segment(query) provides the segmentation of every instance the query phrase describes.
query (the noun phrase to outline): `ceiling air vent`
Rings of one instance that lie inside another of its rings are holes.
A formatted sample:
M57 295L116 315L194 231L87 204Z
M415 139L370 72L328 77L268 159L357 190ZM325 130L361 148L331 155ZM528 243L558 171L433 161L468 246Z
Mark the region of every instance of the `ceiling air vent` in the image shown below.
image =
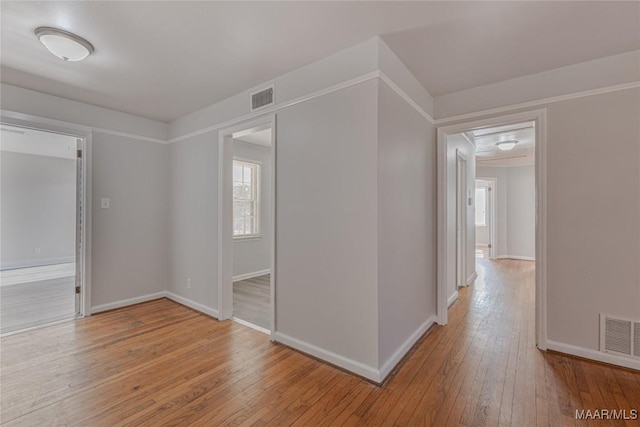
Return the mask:
M266 107L274 104L274 85L255 93L251 93L251 111Z
M600 351L626 356L630 356L640 358L640 322L636 322L628 320L617 318L600 313Z

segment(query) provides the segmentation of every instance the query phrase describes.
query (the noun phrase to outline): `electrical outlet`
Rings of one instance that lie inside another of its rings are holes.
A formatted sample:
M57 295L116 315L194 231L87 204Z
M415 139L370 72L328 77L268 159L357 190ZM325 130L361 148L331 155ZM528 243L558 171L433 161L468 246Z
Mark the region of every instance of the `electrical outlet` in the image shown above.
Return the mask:
M34 253L36 254L40 254L41 252L41 248L37 247L35 248L34 249Z
M190 289L191 287L191 279L189 278L187 278L187 289Z

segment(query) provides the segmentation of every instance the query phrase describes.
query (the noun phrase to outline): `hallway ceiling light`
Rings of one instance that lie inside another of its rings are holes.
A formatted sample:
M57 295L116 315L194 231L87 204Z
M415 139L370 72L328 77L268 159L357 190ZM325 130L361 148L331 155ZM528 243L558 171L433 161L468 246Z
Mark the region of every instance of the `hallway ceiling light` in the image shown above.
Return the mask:
M503 141L496 143L496 145L499 149L503 151L507 151L511 150L515 147L518 142L517 140L506 140L508 141Z
M40 27L35 30L35 34L43 45L54 55L66 61L79 61L85 58L94 52L94 48L92 44L83 38L66 31L50 27Z

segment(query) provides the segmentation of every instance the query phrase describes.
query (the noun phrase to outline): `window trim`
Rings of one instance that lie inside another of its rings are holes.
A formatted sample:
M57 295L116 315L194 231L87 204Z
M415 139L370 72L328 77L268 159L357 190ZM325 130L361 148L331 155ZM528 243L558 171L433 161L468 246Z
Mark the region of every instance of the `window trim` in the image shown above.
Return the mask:
M261 203L262 177L262 162L254 160L234 156L232 164L232 175L233 173L233 168L236 164L236 162L243 163L255 168L255 199L251 199L255 202L255 232L251 234L247 234L235 235L232 229L232 240L237 241L249 241L262 239L263 235L262 230L262 207ZM232 193L232 207L236 200L233 196L233 190ZM233 187L234 180L232 176L231 182ZM232 220L235 219L232 211Z

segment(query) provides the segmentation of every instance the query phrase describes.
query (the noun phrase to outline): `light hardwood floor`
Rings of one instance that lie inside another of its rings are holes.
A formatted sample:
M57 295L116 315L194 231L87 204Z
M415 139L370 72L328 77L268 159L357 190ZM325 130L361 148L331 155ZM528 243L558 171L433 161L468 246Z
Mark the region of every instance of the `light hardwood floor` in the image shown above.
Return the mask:
M329 425L468 426L505 426L638 425L636 421L576 423L575 409L628 409L640 407L640 373L557 354L540 352L534 347L533 263L524 261L479 261L479 277L474 286L460 290L460 298L450 309L450 325L431 329L382 388L278 344L271 344L267 335L230 321L219 322L165 299L99 314L92 317L3 338L0 381L2 422L8 426L68 425L73 426L151 426L288 425L311 426Z
M75 299L75 263L61 264L0 271L0 333L4 334L61 320L73 318L76 314Z
M268 330L270 330L271 309L270 306L270 274L260 276L236 282L233 283L233 316Z

